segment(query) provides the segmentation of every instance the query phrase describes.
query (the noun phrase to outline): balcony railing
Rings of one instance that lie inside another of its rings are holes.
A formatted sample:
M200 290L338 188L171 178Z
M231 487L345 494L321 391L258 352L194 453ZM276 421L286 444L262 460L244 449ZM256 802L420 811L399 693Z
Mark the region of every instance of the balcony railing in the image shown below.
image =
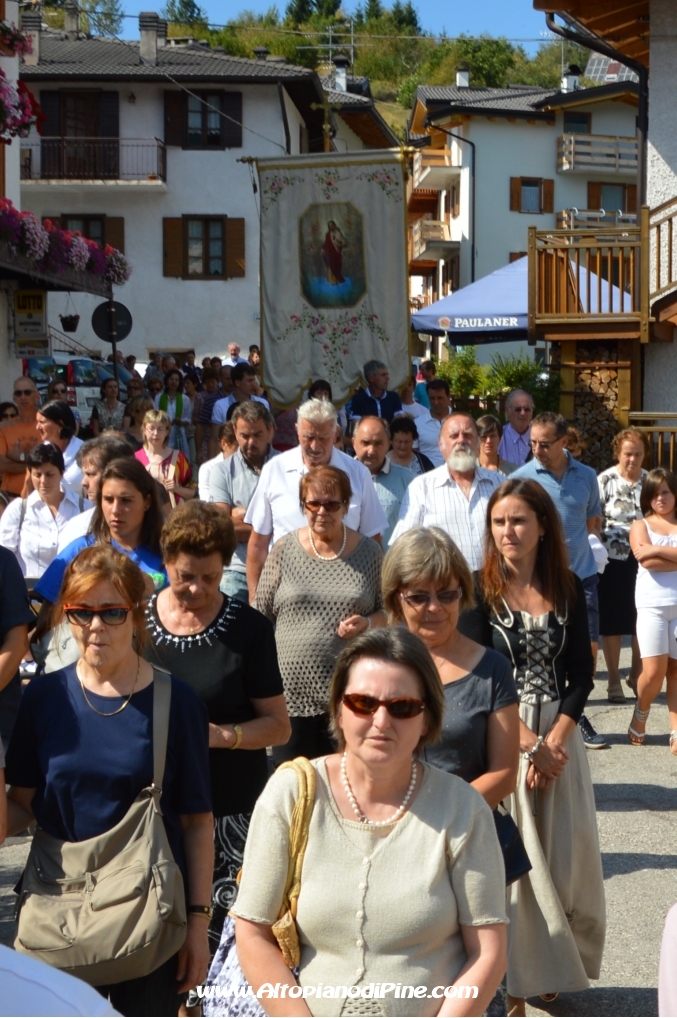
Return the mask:
M637 213L629 213L618 210L594 210L573 208L562 210L557 213L557 229L582 229L590 227L596 228L601 224L607 224L611 226L637 226Z
M166 156L164 143L156 138L131 138L44 137L37 139L28 139L21 142L21 180L80 181L127 181L166 180Z
M637 142L635 138L571 133L558 137L557 142L557 171L563 173L585 173L594 172L636 174L638 166L637 157Z
M415 222L411 228L410 260L414 261L423 259L438 260L443 259L458 244L451 240L450 227L446 221L423 218Z
M661 466L673 471L677 466L677 414L668 412L629 412L629 424L642 429L649 439L651 454L648 462L644 462L644 466L650 469Z
M453 171L458 171L461 167L461 157L458 149L437 149L427 148L415 151L413 163L413 185L415 189L422 188L433 190L442 190L447 188L451 185Z

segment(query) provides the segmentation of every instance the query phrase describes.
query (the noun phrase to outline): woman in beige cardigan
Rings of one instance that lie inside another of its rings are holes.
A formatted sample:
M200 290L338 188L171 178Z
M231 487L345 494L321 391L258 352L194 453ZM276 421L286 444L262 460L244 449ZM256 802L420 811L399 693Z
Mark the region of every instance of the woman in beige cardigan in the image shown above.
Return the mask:
M316 791L303 866L297 916L301 953L298 983L285 963L270 926L278 919L287 877L290 820L298 788L294 770L279 770L268 783L255 808L245 854L239 895L234 909L238 955L245 975L269 1015L295 1016L355 1014L418 1015L482 1015L506 969L505 874L491 811L479 794L459 778L426 765L417 752L439 736L444 705L443 690L429 652L416 636L400 628L370 631L354 640L340 655L332 682L329 711L340 752L311 761L316 771ZM459 987L477 987L476 997L459 993Z

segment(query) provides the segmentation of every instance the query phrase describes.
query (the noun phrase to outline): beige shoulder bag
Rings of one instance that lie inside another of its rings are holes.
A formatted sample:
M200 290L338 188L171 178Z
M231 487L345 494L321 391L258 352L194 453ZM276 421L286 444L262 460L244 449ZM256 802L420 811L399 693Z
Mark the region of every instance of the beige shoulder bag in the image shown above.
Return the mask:
M154 670L153 695L153 783L139 794L123 819L111 830L88 840L73 843L60 840L37 827L22 881L15 949L67 972L96 987L148 975L175 954L185 941L187 925L183 881L180 870L173 857L161 815L160 802L165 764L171 696L171 679L167 674Z

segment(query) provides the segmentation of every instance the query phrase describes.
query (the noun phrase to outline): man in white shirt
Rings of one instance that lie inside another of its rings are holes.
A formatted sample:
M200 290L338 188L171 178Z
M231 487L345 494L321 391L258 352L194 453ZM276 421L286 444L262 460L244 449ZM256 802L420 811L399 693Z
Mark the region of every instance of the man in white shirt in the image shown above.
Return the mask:
M444 379L438 378L428 383L428 397L431 409L416 418L416 425L419 435L418 451L428 457L436 467L443 466L444 458L440 449L439 440L442 423L453 412L450 403L450 390L448 382Z
M525 390L517 389L509 393L506 399L505 410L506 423L498 449L498 456L506 461L522 466L531 452L530 435L534 409L533 399Z
M239 363L248 363L248 361L240 356L241 348L236 342L231 342L228 347L228 357L223 360L223 365L229 365L234 368Z
M260 575L272 544L288 533L307 525L300 505L299 486L301 477L315 466L330 465L344 471L350 479L352 495L345 519L346 525L378 541L387 527L387 519L379 501L369 470L362 464L337 449L334 444L337 434L337 410L329 401L312 399L302 404L298 411L296 428L300 446L281 454L264 465L257 488L249 505L244 521L252 526L247 557L247 578L250 598L253 602Z
M492 493L505 480L502 474L478 466L479 438L474 419L465 413L458 412L450 414L442 424L439 439L440 451L445 462L441 467L415 478L407 490L402 501L399 518L390 541L391 546L402 533L419 526L439 527L449 534L464 556L471 570L477 570L482 566L487 505Z
M253 401L262 403L266 409L270 410L269 403L265 398L255 395L258 384L257 376L254 367L244 360L232 368L231 375L233 390L231 394L215 403L212 412L212 442L217 440L218 427L229 419L229 412L232 407L242 402Z
M83 443L78 451L77 460L82 472L82 490L85 497L92 502L96 502L101 476L106 466L115 459L134 456L134 451L128 443L111 435L103 435ZM57 551L58 554L73 541L87 534L96 506L90 508L73 517L60 532Z

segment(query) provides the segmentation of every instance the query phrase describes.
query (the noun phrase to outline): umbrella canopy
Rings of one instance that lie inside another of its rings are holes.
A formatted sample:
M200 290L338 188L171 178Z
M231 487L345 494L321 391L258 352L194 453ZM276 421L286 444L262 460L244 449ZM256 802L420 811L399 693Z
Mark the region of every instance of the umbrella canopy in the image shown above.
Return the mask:
M465 345L521 340L527 338L528 316L528 257L525 256L428 306L410 316L414 331L431 334L450 334L454 344ZM594 314L630 310L631 295L604 281L602 287L595 273L575 264L572 259L570 267L571 279L575 280L580 310Z

